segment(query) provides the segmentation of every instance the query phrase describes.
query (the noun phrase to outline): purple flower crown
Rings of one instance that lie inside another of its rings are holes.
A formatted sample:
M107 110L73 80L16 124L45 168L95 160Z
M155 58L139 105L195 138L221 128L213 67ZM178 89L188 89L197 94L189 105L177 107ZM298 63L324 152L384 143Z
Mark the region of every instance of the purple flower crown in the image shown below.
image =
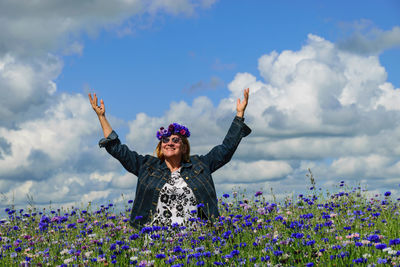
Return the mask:
M187 137L187 138L190 137L190 133L189 129L184 126L177 123L174 123L169 125L168 129L166 129L163 127L160 128L156 135L158 140L161 140L163 136L164 137L168 137L172 135L173 134L179 134L179 135Z

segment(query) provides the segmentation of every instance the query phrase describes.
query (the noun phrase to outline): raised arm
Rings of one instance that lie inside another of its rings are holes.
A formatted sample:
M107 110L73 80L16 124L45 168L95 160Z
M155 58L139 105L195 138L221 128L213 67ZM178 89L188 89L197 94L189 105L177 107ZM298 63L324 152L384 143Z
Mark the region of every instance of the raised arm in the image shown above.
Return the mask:
M100 106L98 106L98 101L96 93L93 94L93 98L90 92L88 95L88 96L93 109L96 113L100 122L103 132L105 138L106 138L111 134L112 130L112 128L106 118L105 113L105 107L103 99L100 100Z
M244 123L244 113L247 105L249 94L249 89L244 89L244 98L242 101L238 98L236 107L237 113L222 143L222 144L215 146L210 152L203 156L200 156L203 160L204 163L208 165L211 172L213 172L221 167L230 161L240 142L243 137L245 137L251 133L251 129Z

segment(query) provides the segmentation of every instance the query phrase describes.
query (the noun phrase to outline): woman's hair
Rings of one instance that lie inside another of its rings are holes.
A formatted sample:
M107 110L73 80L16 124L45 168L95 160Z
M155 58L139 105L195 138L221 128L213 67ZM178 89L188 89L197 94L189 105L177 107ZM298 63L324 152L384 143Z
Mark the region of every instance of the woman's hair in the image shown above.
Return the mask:
M183 153L182 157L182 161L185 162L190 162L190 145L187 137L183 136L179 134L175 134L177 135L181 138L182 142L186 149L185 153ZM160 139L159 143L158 143L155 151L158 158L163 161L165 160L164 156L161 149L162 142Z

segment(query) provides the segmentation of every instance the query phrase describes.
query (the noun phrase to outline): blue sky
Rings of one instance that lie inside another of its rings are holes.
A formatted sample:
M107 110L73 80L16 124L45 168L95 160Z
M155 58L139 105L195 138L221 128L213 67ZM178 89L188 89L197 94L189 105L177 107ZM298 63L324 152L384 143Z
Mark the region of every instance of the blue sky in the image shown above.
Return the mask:
M124 171L120 164L96 145L102 134L98 121L87 100L87 92L95 92L105 101L107 116L122 140L141 154L152 153L156 144L155 131L173 121L184 123L192 132L192 153L204 153L221 141L234 114L235 100L249 86L251 93L245 120L254 132L244 139L232 161L213 175L219 195L237 188L246 188L250 191L273 188L278 195L304 191L308 183L306 176L308 167L312 170L320 187L331 189L342 179L351 184L361 183L375 193L391 190L396 196L400 180L400 92L400 5L398 1L294 1L182 0L178 1L152 0L73 2L43 0L32 3L0 0L0 85L3 97L0 102L0 192L3 196L1 205L26 205L27 195L32 195L37 205L47 205L50 201L59 205L70 205L92 201L99 203L120 200L121 193L133 199L137 178Z
M221 98L229 96L226 86L238 72L249 72L257 75L257 61L260 56L271 51L298 50L305 42L309 33L315 34L333 42L343 40L353 34L357 24L365 24L366 30L373 26L387 31L400 23L400 4L395 1L278 1L218 1L210 9L200 10L193 16L173 16L163 15L155 18L141 29L137 29L133 35L119 37L115 31L102 31L95 37L81 36L85 46L82 55L66 57L63 72L57 80L59 90L82 92L82 87L90 86L112 106L112 113L126 119L131 119L137 112L144 112L156 116L168 109L171 102L183 100L191 102L196 96L207 95L216 105ZM395 48L383 52L380 58L383 64L388 70L389 80L398 86L400 78L395 76L398 64L395 60L400 50ZM211 77L218 77L222 82L214 88L209 85ZM131 100L136 105L122 104L121 97ZM139 91L142 101L134 101ZM133 18L138 23L147 23ZM189 90L197 85L201 88ZM124 92L119 95L114 92Z

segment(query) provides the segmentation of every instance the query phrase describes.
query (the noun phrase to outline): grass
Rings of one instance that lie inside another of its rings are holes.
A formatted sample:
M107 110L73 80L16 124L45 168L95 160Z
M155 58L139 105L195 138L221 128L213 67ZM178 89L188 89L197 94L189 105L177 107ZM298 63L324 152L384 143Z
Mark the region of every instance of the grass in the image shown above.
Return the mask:
M369 266L390 264L400 267L400 241L399 204L388 191L383 195L368 196L368 192L358 187L349 189L342 181L333 192L324 194L315 189L315 183L310 171L312 186L306 193L286 199L280 203L268 202L263 192L258 192L250 200L237 193L225 194L219 199L221 216L214 225L200 219L191 221L187 226L172 225L168 227L148 226L138 230L131 228L128 221L130 214L131 201L126 202L124 207L117 208L112 204L103 205L94 209L89 205L85 208L38 210L31 206L25 210L5 209L0 215L7 218L0 221L0 266L7 266L154 266L166 265L171 266L216 266L220 265L233 266Z

